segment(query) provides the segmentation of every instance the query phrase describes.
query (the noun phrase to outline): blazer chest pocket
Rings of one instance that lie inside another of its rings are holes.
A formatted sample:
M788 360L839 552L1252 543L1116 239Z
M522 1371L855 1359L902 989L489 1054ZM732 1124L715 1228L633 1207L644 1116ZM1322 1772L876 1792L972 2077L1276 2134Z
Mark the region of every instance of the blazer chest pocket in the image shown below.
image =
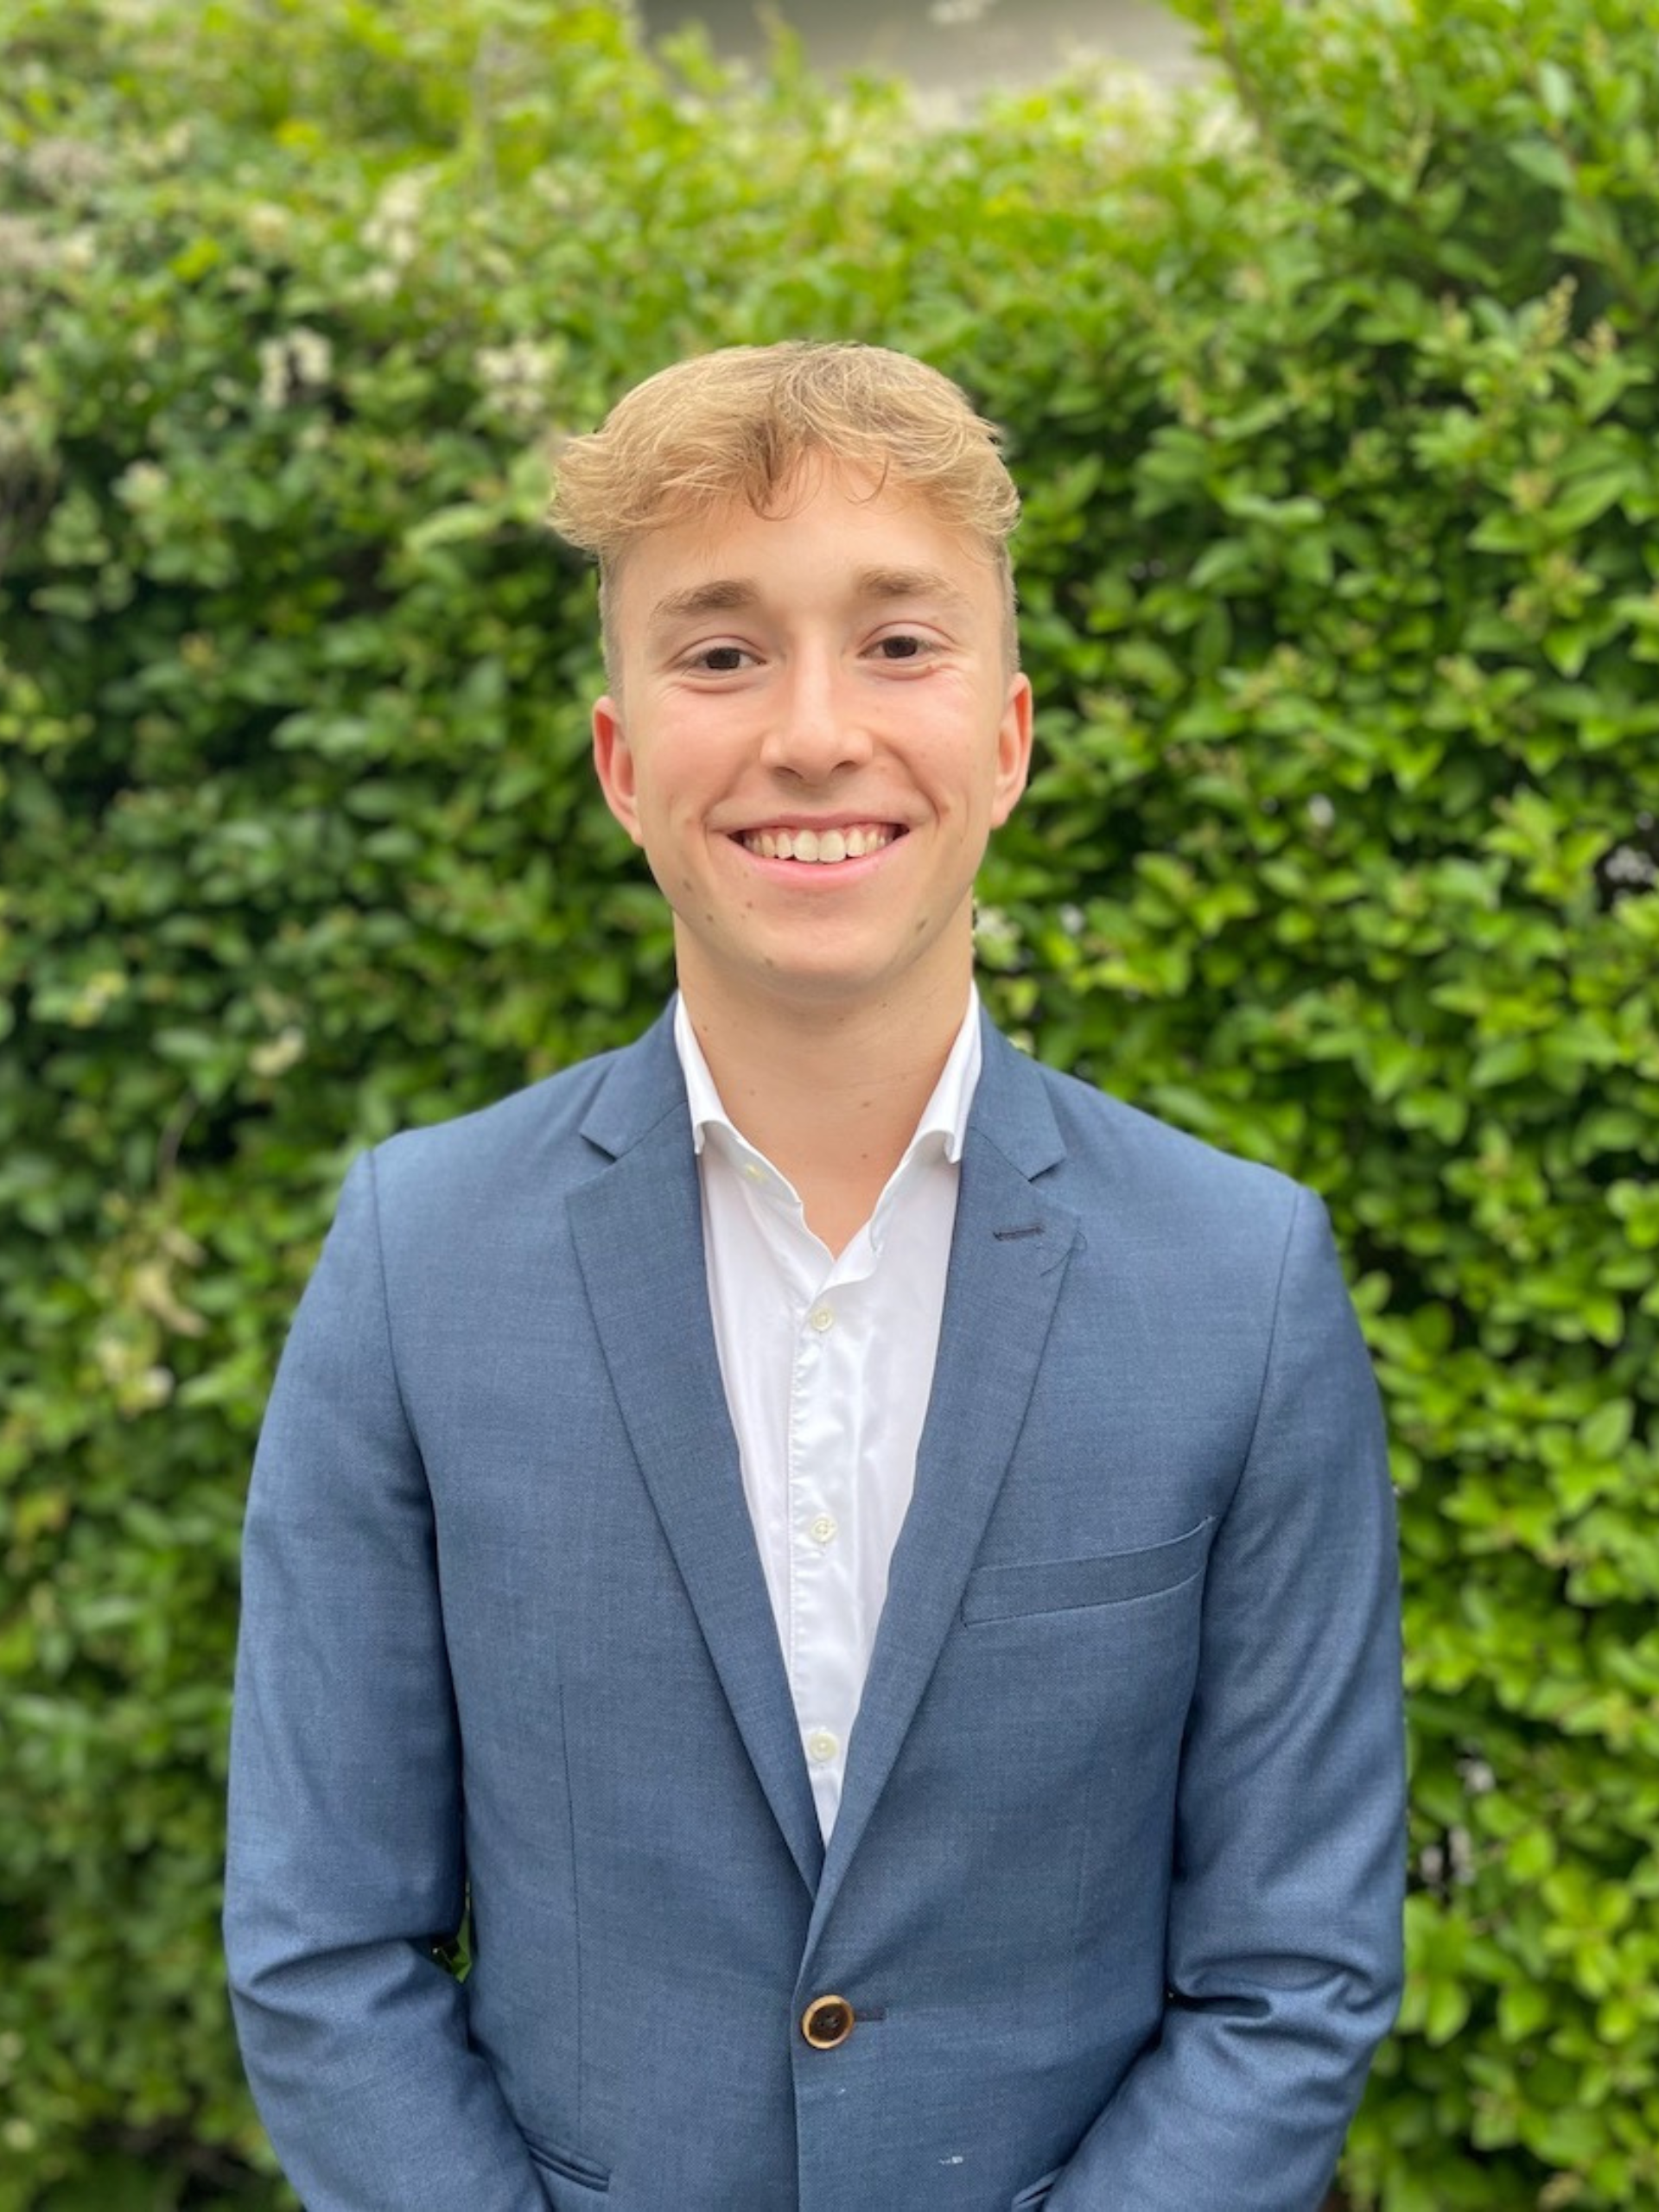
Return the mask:
M1083 1559L982 1567L969 1577L961 1609L963 1622L972 1624L1113 1605L1154 1596L1178 1587L1199 1572L1205 1560L1216 1522L1210 1516L1182 1536L1158 1545Z

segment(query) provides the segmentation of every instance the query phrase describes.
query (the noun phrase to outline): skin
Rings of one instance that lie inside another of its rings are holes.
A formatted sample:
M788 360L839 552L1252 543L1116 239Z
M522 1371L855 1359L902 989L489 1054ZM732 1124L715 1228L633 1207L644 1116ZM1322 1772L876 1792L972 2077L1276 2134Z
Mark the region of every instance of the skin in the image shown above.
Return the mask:
M772 517L739 505L657 530L631 550L612 591L617 682L594 709L594 762L607 804L645 856L673 912L680 988L728 1113L801 1192L810 1224L837 1252L866 1218L909 1140L960 1024L972 972L972 885L991 832L1013 810L1029 771L1031 686L1004 658L1002 599L995 574L976 545L917 498L828 467L791 487ZM757 853L753 838L801 829L891 832L882 849L829 866Z

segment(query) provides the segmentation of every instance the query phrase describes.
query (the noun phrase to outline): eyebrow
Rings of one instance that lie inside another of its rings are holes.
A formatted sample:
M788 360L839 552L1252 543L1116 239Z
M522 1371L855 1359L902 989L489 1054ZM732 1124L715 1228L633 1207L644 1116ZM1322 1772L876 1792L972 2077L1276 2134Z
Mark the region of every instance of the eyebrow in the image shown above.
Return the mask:
M920 567L870 567L858 571L853 582L853 597L860 603L875 605L893 601L924 599L942 601L960 610L969 606L966 596L943 571ZM651 611L652 625L753 607L760 602L763 593L755 580L741 577L719 578L665 594Z
M868 569L860 571L855 581L855 596L864 602L917 599L944 601L957 607L967 607L969 601L943 571L925 568L893 567Z
M749 580L739 578L719 579L665 594L652 608L651 620L653 624L747 607L758 602L760 596L758 587Z

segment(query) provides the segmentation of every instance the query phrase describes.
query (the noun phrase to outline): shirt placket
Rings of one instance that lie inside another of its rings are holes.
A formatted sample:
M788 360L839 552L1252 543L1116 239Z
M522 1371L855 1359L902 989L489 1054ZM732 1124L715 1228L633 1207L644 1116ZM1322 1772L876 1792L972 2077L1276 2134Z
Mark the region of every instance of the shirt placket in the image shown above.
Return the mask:
M791 1375L787 1474L790 1556L790 1676L816 1802L826 1832L838 1802L847 1746L861 1690L864 1658L858 1636L857 1528L863 1447L860 1373L866 1324L868 1255L855 1247L823 1274L823 1249L807 1233L821 1273L801 1306Z

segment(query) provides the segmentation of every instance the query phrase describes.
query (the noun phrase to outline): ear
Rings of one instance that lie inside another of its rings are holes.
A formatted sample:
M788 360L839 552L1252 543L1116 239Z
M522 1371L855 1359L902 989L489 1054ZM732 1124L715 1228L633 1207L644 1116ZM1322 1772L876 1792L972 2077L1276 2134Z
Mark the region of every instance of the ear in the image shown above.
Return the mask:
M998 732L996 762L991 813L992 826L1001 826L1007 818L1026 786L1029 771L1033 738L1033 693L1029 677L1018 671L1010 679L1007 696Z
M604 798L612 814L637 846L644 843L639 823L634 764L617 702L608 694L596 700L592 713L593 754L596 775Z

